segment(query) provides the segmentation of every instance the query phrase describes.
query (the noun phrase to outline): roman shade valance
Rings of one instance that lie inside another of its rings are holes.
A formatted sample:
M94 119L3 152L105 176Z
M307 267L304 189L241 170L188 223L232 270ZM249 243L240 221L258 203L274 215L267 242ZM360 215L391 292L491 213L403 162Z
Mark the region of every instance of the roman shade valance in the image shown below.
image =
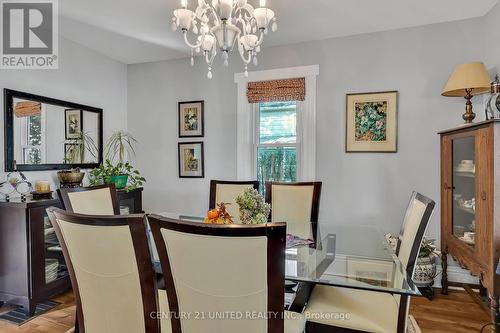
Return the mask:
M15 115L19 118L23 117L38 116L41 114L41 103L39 102L35 102L28 101L24 102L19 102L15 104L14 111Z
M278 101L305 101L305 78L294 78L292 79L287 79L266 81L254 82L248 82L247 92L248 103L254 103Z

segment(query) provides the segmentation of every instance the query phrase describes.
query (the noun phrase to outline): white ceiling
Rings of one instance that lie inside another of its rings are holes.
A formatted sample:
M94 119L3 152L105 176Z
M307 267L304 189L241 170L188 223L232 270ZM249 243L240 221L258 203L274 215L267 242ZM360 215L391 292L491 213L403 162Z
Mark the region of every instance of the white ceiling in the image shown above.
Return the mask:
M273 46L315 40L438 23L482 16L489 12L499 0L316 0L267 0L268 7L276 11L279 28L277 32L267 36L264 46ZM173 10L180 6L180 0L65 0L59 2L60 20L60 33L65 37L127 64L164 60L185 57L189 51L183 43L181 33L172 31L170 27ZM190 8L194 7L196 0L188 0ZM255 6L259 0L248 0Z

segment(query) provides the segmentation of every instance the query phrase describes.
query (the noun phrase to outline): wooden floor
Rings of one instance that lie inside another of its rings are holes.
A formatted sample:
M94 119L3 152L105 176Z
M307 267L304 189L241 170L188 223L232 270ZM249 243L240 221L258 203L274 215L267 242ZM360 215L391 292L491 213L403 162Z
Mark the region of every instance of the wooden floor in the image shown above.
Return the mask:
M449 295L443 296L436 292L436 296L434 300L430 301L424 298L412 298L410 312L415 318L423 333L470 333L475 332L479 333L483 325L489 322L489 317L465 292L461 291L450 290ZM41 316L37 317L29 322L19 327L0 321L0 333L6 333L26 332L39 333L64 333L73 326L75 309L73 295L69 293L55 299L63 304L55 309ZM483 331L489 333L493 331L489 328ZM0 308L0 313L7 309Z

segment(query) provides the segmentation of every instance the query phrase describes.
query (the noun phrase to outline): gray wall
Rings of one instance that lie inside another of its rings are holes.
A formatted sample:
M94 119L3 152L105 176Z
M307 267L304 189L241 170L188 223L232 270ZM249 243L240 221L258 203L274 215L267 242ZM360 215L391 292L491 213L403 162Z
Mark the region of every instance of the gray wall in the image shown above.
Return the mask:
M500 44L499 40L500 30L500 2L488 14L485 18L485 25L484 44L485 44L484 48L486 56L485 59L492 75L500 73Z
M317 179L324 182L320 219L327 223L376 224L385 232L398 232L411 190L417 190L439 201L439 131L459 124L464 107L463 100L440 97L440 92L455 65L463 62L483 59L482 41L479 37L484 28L483 18L443 24L270 48L264 47L257 70L316 64L320 65L317 98ZM148 180L145 195L145 206L148 211L173 211L203 214L208 206L209 179L231 179L236 177L236 88L232 74L242 71L241 62L233 55L231 68L216 67L212 81L205 79L206 67L199 59L194 69L190 68L188 59L128 66L128 128L143 143L148 143L138 153L138 164ZM399 90L398 154L345 154L344 149L345 127L345 94L351 92ZM179 179L177 172L177 111L177 101L206 100L206 133L205 142L206 179ZM435 238L439 233L439 204L428 233Z
M127 129L127 119L126 115L127 109L127 66L76 43L60 37L59 46L59 69L55 70L1 70L0 77L0 87L18 90L35 94L79 103L104 109L104 134L106 138L114 129ZM26 174L31 180L44 179L56 180L56 172L48 171L46 172L30 172ZM4 150L0 148L0 179L4 178ZM0 147L3 147L3 135L0 135ZM0 126L3 132L3 116L0 120ZM3 105L3 92L0 98L0 104ZM46 130L51 131L50 124Z

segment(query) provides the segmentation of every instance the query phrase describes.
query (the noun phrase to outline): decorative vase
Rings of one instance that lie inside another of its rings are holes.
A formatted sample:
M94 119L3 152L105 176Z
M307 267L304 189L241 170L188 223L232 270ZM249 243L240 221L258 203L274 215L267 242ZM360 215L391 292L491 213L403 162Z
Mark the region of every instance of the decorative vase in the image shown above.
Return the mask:
M436 271L435 256L428 256L430 257L417 258L417 261L413 278L414 283L418 287L423 287L432 286L434 282L434 279L436 275Z
M106 183L110 184L111 183L115 184L116 189L122 189L126 187L127 185L128 179L128 175L119 175L115 176L111 176L107 178L106 179Z
M60 182L60 186L61 188L68 187L80 187L83 179L85 175L85 173L80 171L80 169L72 169L70 170L66 170L58 171L57 174L58 178Z
M486 120L491 119L500 119L500 79L498 75L494 78L496 79L491 84L491 94L486 104L486 111L485 109L486 116Z

